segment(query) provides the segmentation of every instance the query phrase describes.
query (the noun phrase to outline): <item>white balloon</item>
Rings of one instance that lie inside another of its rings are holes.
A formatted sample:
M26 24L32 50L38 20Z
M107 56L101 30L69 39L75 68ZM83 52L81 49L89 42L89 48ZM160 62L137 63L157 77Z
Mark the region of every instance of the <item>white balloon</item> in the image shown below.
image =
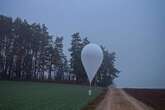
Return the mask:
M82 50L81 55L81 60L83 65L88 77L90 83L90 85L92 81L95 76L95 75L97 72L99 68L100 67L103 60L103 53L101 48L99 48L101 47L95 44L90 44L86 45Z

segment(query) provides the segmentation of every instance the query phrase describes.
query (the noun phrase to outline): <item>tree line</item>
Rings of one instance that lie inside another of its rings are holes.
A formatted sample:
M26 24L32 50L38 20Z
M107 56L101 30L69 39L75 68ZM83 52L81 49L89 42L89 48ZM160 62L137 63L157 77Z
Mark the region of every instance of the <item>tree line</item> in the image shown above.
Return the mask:
M13 19L4 15L0 15L0 79L3 80L75 80L79 83L87 82L87 76L81 62L81 52L82 48L90 42L86 36L83 40L78 32L71 35L72 39L70 48L68 50L70 53L71 58L68 60L66 56L63 51L63 37L49 35L48 29L45 24L33 23L28 23L27 21L20 18ZM119 71L115 67L115 52L110 53L104 46L101 46L102 50L103 50L104 56L103 62L94 80L95 84L102 86L106 86L112 83L114 79L118 76Z

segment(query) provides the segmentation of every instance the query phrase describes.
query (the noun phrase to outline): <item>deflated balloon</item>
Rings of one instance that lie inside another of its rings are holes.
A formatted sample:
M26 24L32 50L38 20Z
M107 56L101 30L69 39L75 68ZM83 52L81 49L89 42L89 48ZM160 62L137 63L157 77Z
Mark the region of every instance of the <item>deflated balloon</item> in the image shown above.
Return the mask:
M90 85L97 72L102 63L103 59L103 53L101 48L99 48L101 47L95 44L89 44L87 45L82 49L81 56L81 60L83 65L88 77L90 83Z

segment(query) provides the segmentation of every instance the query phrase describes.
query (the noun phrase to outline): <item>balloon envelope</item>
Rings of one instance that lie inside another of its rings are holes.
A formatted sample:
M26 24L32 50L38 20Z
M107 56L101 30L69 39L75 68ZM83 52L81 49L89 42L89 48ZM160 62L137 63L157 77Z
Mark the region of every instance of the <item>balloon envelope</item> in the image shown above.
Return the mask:
M101 47L95 44L90 44L86 45L82 50L81 55L81 60L87 74L90 84L91 84L92 81L99 68L100 67L103 60L103 53L101 48L99 48Z

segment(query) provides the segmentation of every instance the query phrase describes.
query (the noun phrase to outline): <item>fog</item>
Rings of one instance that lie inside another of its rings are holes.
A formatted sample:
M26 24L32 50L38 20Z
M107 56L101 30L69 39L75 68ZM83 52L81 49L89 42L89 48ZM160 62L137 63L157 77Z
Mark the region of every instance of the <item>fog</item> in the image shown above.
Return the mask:
M64 37L64 47L65 53L69 59L69 54L68 49L70 45L71 35L75 32L80 32L81 37L88 37L91 42L99 44L103 44L110 52L115 51L117 55L116 62L116 66L120 71L119 78L114 81L120 87L131 87L154 88L165 88L165 26L165 0L41 0L29 0L25 1L21 0L1 0L0 7L0 14L16 18L17 16L27 20L32 23L34 22L43 23L48 27L48 31L52 34L62 36Z

